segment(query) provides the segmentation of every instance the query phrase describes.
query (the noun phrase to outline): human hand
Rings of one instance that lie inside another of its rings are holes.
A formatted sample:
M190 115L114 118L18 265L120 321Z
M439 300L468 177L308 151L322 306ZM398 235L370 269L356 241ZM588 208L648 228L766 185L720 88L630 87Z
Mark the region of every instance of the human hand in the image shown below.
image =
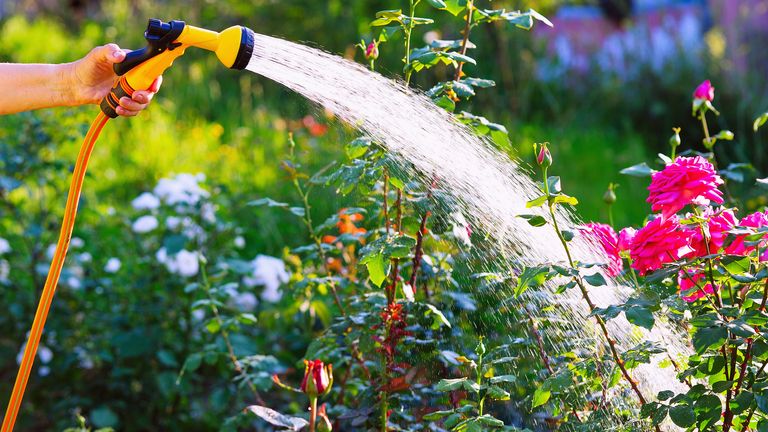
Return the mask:
M129 51L121 49L115 44L108 44L92 49L84 58L69 64L69 78L72 92L73 104L99 104L103 98L107 96L116 82L117 76L113 69L113 64L122 62ZM159 89L163 78L159 76L147 90L136 90L131 97L124 97L120 99L116 112L122 116L134 116L147 107L154 95Z

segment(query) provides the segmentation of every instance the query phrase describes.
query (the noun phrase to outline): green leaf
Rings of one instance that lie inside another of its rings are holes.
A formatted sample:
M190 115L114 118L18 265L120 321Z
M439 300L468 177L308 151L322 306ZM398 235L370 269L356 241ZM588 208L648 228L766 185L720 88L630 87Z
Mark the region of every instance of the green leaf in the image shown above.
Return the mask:
M427 0L428 3L432 6L438 9L445 9L447 8L446 3L442 0Z
M486 79L474 78L469 77L462 79L462 82L474 87L486 88L495 86L495 81Z
M390 261L381 254L373 254L361 259L361 263L365 264L369 274L369 279L379 288L386 278L390 267Z
M444 95L432 100L438 106L446 110L446 111L453 112L455 109L455 102L450 98Z
M591 275L585 276L583 278L586 282L593 286L597 287L607 285L607 283L602 273L596 273Z
M354 159L358 158L366 153L370 147L372 142L370 138L365 137L361 137L352 141L345 146L345 150L348 158L350 159Z
M712 350L717 349L725 343L727 336L727 331L725 327L717 327L699 328L693 336L692 342L695 349L698 354L702 354L708 350Z
M579 205L578 204L578 200L574 197L564 194L558 194L553 197L553 202L556 204L567 204L573 206Z
M257 405L252 405L245 408L245 410L259 417L272 425L292 431L299 431L307 427L309 424L305 419L286 415L269 408Z
M651 330L654 324L654 317L652 311L647 308L638 306L634 306L625 311L626 319L631 323L644 328Z
M442 312L436 307L430 304L425 304L429 311L433 316L434 321L431 329L437 329L441 325L447 326L448 328L452 328L450 323Z
M754 123L753 124L753 129L755 132L763 125L768 121L768 112L765 112L755 119Z
M529 13L534 19L535 19L541 22L550 27L554 27L553 23L548 19L544 16L535 10L530 8Z
M729 140L729 141L734 139L734 133L728 130L722 130L717 134L713 137L714 139L725 140Z
M467 0L444 0L446 4L446 10L455 16L458 16L461 12L465 10L467 5Z
M562 192L561 180L559 176L549 176L547 179L547 185L549 189L550 194L558 194Z
M683 428L687 428L693 425L695 422L696 417L693 409L688 405L676 405L669 408L669 416L673 423L678 426Z
M551 396L551 392L549 390L545 390L541 387L538 387L534 392L532 399L532 409L542 405L548 402Z
M495 400L510 400L510 394L506 391L499 387L494 385L493 385L488 388L488 396Z
M716 423L720 419L722 411L722 403L719 397L715 395L708 394L702 396L697 399L694 405L694 410L696 414L697 423L700 430L705 430Z
M435 387L435 390L441 392L446 392L455 390L461 387L463 387L463 383L469 379L465 377L464 378L448 379L443 379L438 382Z
M547 197L543 195L539 197L529 201L526 204L526 208L529 208L541 206L543 204L547 201Z
M519 296L530 287L540 286L546 280L550 270L548 266L539 266L535 267L525 267L518 278L517 285L515 289L515 296Z
M539 215L534 215L524 214L522 215L518 215L518 217L522 218L527 220L529 224L535 227L539 227L545 225L547 222L545 218Z
M647 177L652 175L655 171L648 166L645 162L638 164L621 170L620 173L623 174L636 177Z

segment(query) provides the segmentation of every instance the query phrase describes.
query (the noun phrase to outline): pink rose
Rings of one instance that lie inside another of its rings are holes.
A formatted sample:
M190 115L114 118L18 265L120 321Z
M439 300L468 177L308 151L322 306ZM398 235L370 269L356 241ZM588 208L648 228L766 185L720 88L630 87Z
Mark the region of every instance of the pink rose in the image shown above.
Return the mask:
M618 244L619 250L623 252L631 250L631 243L637 232L634 228L628 227L621 230L618 236Z
M370 60L374 60L378 58L379 54L379 52L378 47L376 43L372 41L372 42L368 44L365 51L365 55L366 59Z
M678 277L678 281L680 289L680 294L682 299L687 302L693 302L706 296L706 294L712 294L714 291L712 284L708 283L704 274L701 270L691 269L685 269L685 271L680 271Z
M705 239L701 225L696 224L685 227L691 231L691 246L694 251L694 256L701 257L711 254L717 254L725 241L729 231L736 225L737 221L733 211L729 209L721 211L717 213L710 206L704 210L702 216L707 219L706 223L709 233L709 243Z
M706 80L700 84L695 90L693 94L694 99L706 100L712 102L714 98L714 88L709 80Z
M630 246L630 256L632 260L632 267L637 270L643 275L650 271L657 270L667 263L675 261L691 253L690 242L691 231L682 229L677 216L673 216L666 219L659 217L650 221L635 234Z
M621 273L623 269L623 263L619 253L619 239L613 228L609 225L597 223L588 223L582 227L582 231L587 239L599 246L604 253L607 260L606 274L611 277L615 277Z
M652 203L652 211L661 211L664 218L671 216L690 203L705 206L712 202L723 203L723 193L717 188L724 183L711 163L702 157L679 157L660 171L653 174L650 186L648 187L649 195L647 202Z
M742 227L755 228L760 228L768 226L768 211L756 212L742 218L738 225ZM726 247L725 253L739 255L747 255L754 251L756 247L755 245L746 245L744 241L747 235L738 235L731 244ZM768 261L768 249L766 249L764 253L760 257L760 261ZM760 242L760 248L766 248L766 239Z

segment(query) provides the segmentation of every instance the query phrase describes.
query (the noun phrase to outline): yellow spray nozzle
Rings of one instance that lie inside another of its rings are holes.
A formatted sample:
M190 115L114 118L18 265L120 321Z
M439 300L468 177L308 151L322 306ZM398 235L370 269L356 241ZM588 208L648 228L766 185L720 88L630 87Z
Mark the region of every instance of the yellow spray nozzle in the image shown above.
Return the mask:
M121 78L101 103L101 110L112 119L117 116L116 110L121 97L132 95L134 91L147 89L165 70L173 64L174 60L184 54L186 48L193 46L215 52L220 61L230 69L244 69L248 64L254 49L254 32L244 26L233 26L221 32L217 32L188 25L181 21L171 21L167 23L156 19L150 19L144 35L148 43L145 48L128 53L123 62L115 64L114 69Z

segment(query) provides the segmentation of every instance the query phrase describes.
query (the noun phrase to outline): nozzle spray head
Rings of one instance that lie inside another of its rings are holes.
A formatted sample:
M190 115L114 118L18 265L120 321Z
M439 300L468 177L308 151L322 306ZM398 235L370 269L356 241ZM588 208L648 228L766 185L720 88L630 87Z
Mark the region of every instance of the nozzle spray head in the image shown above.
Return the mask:
M216 32L188 25L182 21L173 20L167 23L157 19L150 19L144 35L148 46L127 54L123 62L114 65L114 70L121 78L101 103L101 110L111 118L117 117L116 111L120 98L125 96L130 97L134 91L148 89L155 79L173 64L174 60L184 54L186 48L193 46L215 52L218 58L226 67L241 70L246 68L254 51L255 37L253 30L243 26L233 26L221 32Z

